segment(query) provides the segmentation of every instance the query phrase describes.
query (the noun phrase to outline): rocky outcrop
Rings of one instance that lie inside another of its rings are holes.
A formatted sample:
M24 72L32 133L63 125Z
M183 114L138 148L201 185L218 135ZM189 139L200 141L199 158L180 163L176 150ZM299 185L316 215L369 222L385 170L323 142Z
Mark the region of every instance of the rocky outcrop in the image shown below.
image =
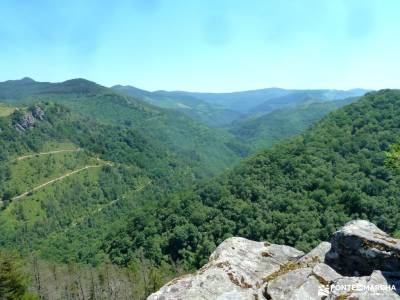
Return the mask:
M332 247L326 257L327 263L331 265L342 274L350 276L367 275L371 274L374 270L389 271L400 271L400 240L394 239L370 222L360 220L349 222L340 230L335 233L331 240Z
M210 257L209 262L196 273L177 278L165 285L157 292L149 296L148 300L207 299L266 299L277 300L296 299L300 300L319 299L400 299L400 273L399 240L393 239L374 225L366 221L359 220L347 223L344 227L333 235L331 243L323 242L307 254L288 246L251 241L243 238L231 238L223 242Z
M35 106L32 110L32 114L34 118L39 120L43 120L44 116L44 112L39 106Z
M44 116L44 112L43 111L39 106L36 106L24 114L20 115L19 116L20 112L14 113L18 116L14 119L14 126L17 131L22 132L28 129L32 128L37 120L43 120Z
M169 283L156 293L150 296L148 299L215 299L218 295L218 299L261 299L263 291L264 278L280 269L280 266L298 258L304 254L304 253L291 247L252 241L242 238L230 238L223 242L212 254L208 263L194 275L190 275L175 279Z

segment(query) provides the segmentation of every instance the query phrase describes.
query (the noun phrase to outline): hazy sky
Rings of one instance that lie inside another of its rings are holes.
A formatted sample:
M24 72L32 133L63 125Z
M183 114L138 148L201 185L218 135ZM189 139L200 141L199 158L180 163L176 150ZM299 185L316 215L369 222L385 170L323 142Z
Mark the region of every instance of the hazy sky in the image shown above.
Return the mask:
M235 91L276 86L287 88L339 88L344 89L356 87L372 88L399 87L400 71L400 0L175 0L0 0L0 81L28 76L40 81L59 81L79 77L86 78L108 86L116 84L129 84L149 90Z

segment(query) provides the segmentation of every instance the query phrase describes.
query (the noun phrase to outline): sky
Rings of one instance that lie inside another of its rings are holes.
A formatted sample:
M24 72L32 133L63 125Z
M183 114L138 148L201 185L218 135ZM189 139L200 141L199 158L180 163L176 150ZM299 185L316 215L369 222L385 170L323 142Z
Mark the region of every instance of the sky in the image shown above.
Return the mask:
M389 88L399 88L400 68L400 0L176 0L0 0L0 81L30 77L38 81L58 82L73 78L85 78L107 86L126 84L149 90L178 90L220 92L247 90L270 87L295 88L328 88L347 89L359 87L372 89Z

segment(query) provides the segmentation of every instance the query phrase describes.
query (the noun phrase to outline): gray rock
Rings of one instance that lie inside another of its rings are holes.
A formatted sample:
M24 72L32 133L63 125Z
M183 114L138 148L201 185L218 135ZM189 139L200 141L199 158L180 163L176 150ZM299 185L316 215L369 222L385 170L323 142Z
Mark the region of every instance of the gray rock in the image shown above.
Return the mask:
M35 122L35 119L30 111L23 116L19 122L19 124L22 128L27 129L33 126Z
M33 127L37 120L43 120L44 118L44 113L42 109L38 106L36 106L31 110L33 111L29 111L18 120L14 125L15 129L20 132L24 132L24 131Z
M318 260L320 262L324 262L326 254L330 251L331 247L331 244L328 242L321 242L318 246L313 249L308 253L301 258L300 257L300 261L305 262L314 260Z
M299 260L298 261L289 263L281 268L281 271L271 275L272 279L268 281L265 288L264 295L267 299L275 300L292 299L321 299L322 296L329 296L329 288L332 283L342 277L327 265L314 260L315 261L306 262Z
M35 106L32 112L33 117L37 119L42 120L44 119L44 113L42 109L38 106Z
M325 283L323 284L328 285L330 284L341 277L343 277L341 275L337 273L337 272L327 265L323 263L319 263L314 266L313 270L312 275L318 278L320 282Z
M242 238L230 238L223 242L212 254L208 263L196 273L192 275L188 275L174 280L167 284L158 291L147 298L150 300L195 299L252 299L263 299L262 290L265 283L264 278L279 270L280 266L303 255L304 253L291 247L252 241Z
M264 294L267 298L277 300L296 299L300 300L305 299L313 299L311 295L313 294L317 295L319 284L318 279L310 277L312 270L311 268L299 268L277 277L267 284Z
M341 229L334 234L331 240L331 249L326 256L326 262L343 275L350 276L370 275L374 270L389 271L400 271L400 240L394 239L371 223L363 220L356 220L348 223Z
M183 276L168 283L157 292L149 296L149 300L198 300L206 299L217 300L245 299L258 300L262 299L275 300L294 300L351 299L368 300L376 299L385 300L400 299L400 272L393 272L398 266L398 253L399 241L392 238L372 224L366 221L354 221L347 224L332 237L332 244L323 242L306 254L291 247L247 240L243 238L230 238L223 242L212 254L208 263L196 273ZM339 265L341 271L363 272L372 271L366 276L344 276L337 271ZM376 271L380 268L391 272ZM333 265L328 265L328 261Z
M374 271L370 276L356 277L343 277L336 280L330 287L330 294L328 298L330 300L336 299L340 297L347 299L372 300L376 299L385 300L389 300L400 299L400 297L396 292L396 290L400 291L398 288L400 281L400 277L398 277L391 282L387 280L392 276L399 276L391 273L386 273L379 271Z

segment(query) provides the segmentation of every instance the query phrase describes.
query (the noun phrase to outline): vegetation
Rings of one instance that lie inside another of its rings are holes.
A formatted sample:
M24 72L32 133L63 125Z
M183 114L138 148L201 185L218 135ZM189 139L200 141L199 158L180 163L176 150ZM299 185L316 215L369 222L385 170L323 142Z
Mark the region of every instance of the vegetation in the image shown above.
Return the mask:
M104 254L101 248L102 239L113 227L123 223L125 218L133 208L140 205L141 201L151 201L188 186L203 173L200 165L188 157L179 157L162 144L143 136L135 130L99 124L92 121L83 119L69 112L65 107L50 103L41 103L45 119L35 122L34 127L20 133L12 126L26 114L25 110L20 110L6 118L1 119L0 155L2 162L0 169L0 198L3 202L0 214L1 233L0 244L2 248L17 249L26 254L33 250L40 250L41 256L62 262L82 262L97 264L103 261ZM15 198L23 193L52 180L63 177L62 179L26 195L24 198ZM81 149L77 151L48 153L48 155L29 155L33 153L47 153L50 147L54 149ZM69 173L83 169L72 176L62 177ZM94 166L97 168L81 169L86 166Z
M263 89L237 92L227 93L207 93L185 92L169 92L161 91L155 92L156 94L178 99L182 97L196 99L207 102L213 105L218 105L232 111L247 114L255 114L259 116L281 108L319 101L329 101L365 95L366 90L356 89L346 91L336 90L290 90L278 88L267 88Z
M69 111L66 107L49 102L42 102L27 108L21 108L9 116L0 119L0 249L17 250L24 256L25 262L35 252L48 263L54 262L54 268L59 269L58 278L79 277L84 290L90 287L88 269L77 267L72 276L70 270L77 264L83 263L95 266L90 273L97 274L94 293L101 294L97 299L111 299L103 288L107 282L103 280L105 264L108 260L103 247L107 234L123 226L130 212L145 203L157 200L190 185L204 174L203 166L189 156L176 155L165 145L143 135L135 129L101 124L90 119L86 119ZM114 268L113 280L134 280L134 299L141 299L156 289L166 280L179 272L179 266L163 265L157 266L139 254L136 260L131 260L127 269ZM48 274L39 286L36 280L37 267L32 264L26 275L34 279L34 289L42 296L54 293L60 298L67 297L61 292L65 292L73 298L80 293L73 280L57 284L66 288L51 292L51 278ZM17 124L23 123L29 113L38 107L43 111L44 115L23 131L16 129ZM36 190L31 190L55 179L59 180ZM85 166L94 166L85 170ZM21 194L26 196L17 199Z
M195 121L181 113L155 107L137 99L117 93L112 90L83 79L75 79L60 83L42 83L27 79L19 81L12 81L0 83L0 100L12 104L31 104L39 101L59 103L67 107L73 112L91 119L101 124L118 126L135 129L150 140L154 140L161 143L172 151L183 156L189 157L203 166L204 175L211 176L229 167L240 159L240 155L248 153L248 149L235 140L230 134L216 129L212 129Z
M2 117L10 115L14 110L14 108L10 106L0 103L0 117Z
M15 255L8 253L0 252L0 299L9 300L32 300L37 299L34 294L33 294L28 291L28 278L22 270L21 262L19 258Z
M292 107L277 109L259 117L250 117L239 120L233 123L228 127L229 131L245 144L250 146L253 151L258 151L272 146L283 140L301 133L318 121L330 112L357 100L357 98L348 98L348 99L325 102L313 102Z
M107 251L114 262L123 263L133 257L138 249L142 249L146 257L158 263L165 261L181 261L186 268L198 267L203 264L214 247L229 236L241 236L256 240L267 240L275 243L292 245L307 251L321 240L327 240L330 233L350 219L361 218L371 220L384 230L393 234L400 226L400 174L385 165L393 163L387 154L399 142L400 132L400 91L386 90L369 94L357 102L333 112L303 134L250 158L232 171L207 184L200 184L196 189L134 211L129 223L124 229L110 236Z
M230 133L208 127L182 114L181 110L171 111L153 106L135 98L123 95L80 78L57 84L36 82L27 78L22 80L0 83L0 100L15 107L0 116L0 277L0 291L10 299L30 299L27 286L41 297L65 299L81 298L96 299L114 299L117 294L129 299L143 299L172 277L201 266L219 243L232 235L292 245L307 250L328 237L331 232L351 218L365 218L373 221L386 231L398 235L400 231L399 197L400 191L399 153L400 91L384 91L369 94L359 101L322 118L325 114L346 102L317 103L278 110L264 117L237 123ZM297 133L293 128L304 129L311 126L306 132L247 159L233 169L227 170L249 152L250 147L264 147ZM15 251L23 257L8 256ZM283 91L273 89L270 96ZM261 102L262 92L256 100Z
M210 126L215 127L219 127L230 123L241 116L242 114L233 110L227 109L220 105L207 102L198 98L187 95L175 95L171 93L161 91L153 92L144 91L131 86L124 86L118 85L113 87L114 90L126 95L135 97L158 107L165 108L183 113L193 119Z

